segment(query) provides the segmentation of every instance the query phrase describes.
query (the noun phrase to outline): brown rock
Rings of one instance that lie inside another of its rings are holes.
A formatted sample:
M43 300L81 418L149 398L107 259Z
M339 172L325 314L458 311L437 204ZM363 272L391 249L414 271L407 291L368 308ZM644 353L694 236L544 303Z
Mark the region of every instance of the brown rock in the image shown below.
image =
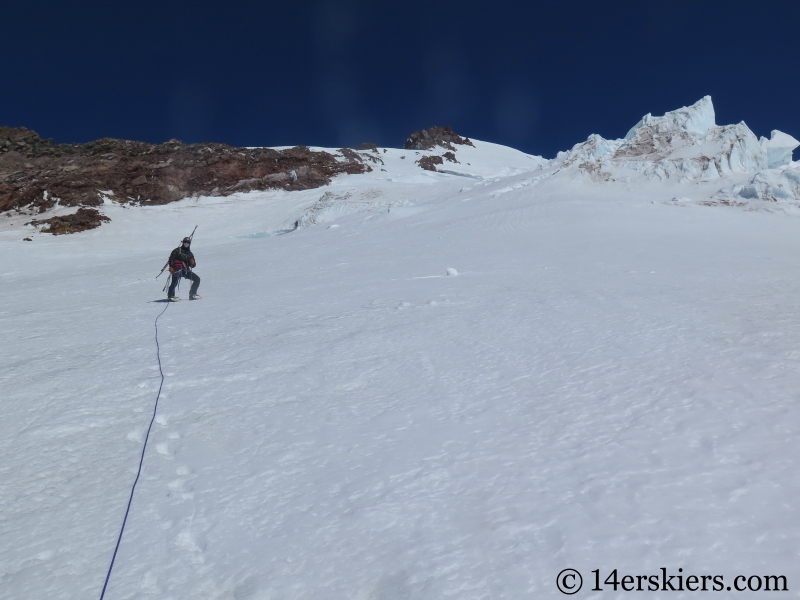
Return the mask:
M44 232L56 235L74 233L98 227L104 222L109 222L110 218L102 214L96 209L83 207L78 209L76 213L69 215L53 217L48 219L40 220L34 220L25 224L37 226Z
M54 144L52 140L42 140L37 133L23 128L0 127L0 144L8 150L0 154L0 212L23 208L33 214L48 210L58 201L61 206L98 206L102 204L101 190L114 192L112 198L118 203L164 204L194 195L226 196L240 191L275 189L303 190L327 185L339 173L359 174L372 170L355 151L343 152L339 159L333 154L299 146L283 150L238 148L220 144L184 144L174 139L159 145L105 138L84 144Z
M404 145L404 149L428 150L438 145L446 148L450 150L455 150L452 144L465 145L474 146L468 138L463 138L452 131L451 126L441 127L434 126L426 130L422 130L412 133L406 141Z
M436 165L443 165L443 160L441 156L433 155L425 156L415 162L422 168L429 171L437 171Z

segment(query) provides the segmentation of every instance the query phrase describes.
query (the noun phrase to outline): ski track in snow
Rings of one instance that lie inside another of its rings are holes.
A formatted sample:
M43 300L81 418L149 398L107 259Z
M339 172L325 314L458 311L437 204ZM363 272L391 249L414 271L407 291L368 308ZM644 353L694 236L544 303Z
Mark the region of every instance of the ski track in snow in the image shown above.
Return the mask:
M798 577L798 402L800 383L797 221L781 215L666 204L671 187L551 183L522 170L493 179L488 158L479 185L459 177L418 172L409 150L385 155L387 173L338 178L328 190L269 192L138 209L108 208L113 222L80 236L38 237L32 245L0 232L0 252L14 261L1 276L0 385L4 418L0 426L0 598L85 598L99 595L124 511L159 381L152 326L163 284L152 279L176 241L199 222L195 245L203 301L172 305L158 324L166 380L142 473L106 598L337 598L368 599L560 597L554 578L565 567L578 568L587 583L592 569L650 575L662 567L697 574L784 574L791 587ZM315 226L273 236L318 203L324 192L383 203L376 210L318 206Z

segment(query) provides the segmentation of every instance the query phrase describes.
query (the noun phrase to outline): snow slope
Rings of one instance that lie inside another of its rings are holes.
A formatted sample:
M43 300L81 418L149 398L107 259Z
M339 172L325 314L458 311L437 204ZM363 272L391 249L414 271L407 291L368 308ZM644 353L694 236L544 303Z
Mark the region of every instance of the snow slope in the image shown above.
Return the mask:
M20 241L19 224L1 229L0 454L0 599L98 598L123 516L159 382L152 321L163 309L161 283L152 280L179 239L198 224L194 247L204 300L170 305L159 324L159 337L166 380L133 506L106 598L324 599L557 598L556 575L568 566L584 573L656 574L661 567L700 575L783 574L796 596L800 547L798 494L800 338L798 221L781 213L701 205L718 191L721 181L613 174L607 181L574 167L476 141L476 148L459 148L447 174L422 171L415 151L387 149L370 175L338 177L328 189L264 192L131 209L107 205L112 222L85 234ZM722 591L714 597L747 597Z

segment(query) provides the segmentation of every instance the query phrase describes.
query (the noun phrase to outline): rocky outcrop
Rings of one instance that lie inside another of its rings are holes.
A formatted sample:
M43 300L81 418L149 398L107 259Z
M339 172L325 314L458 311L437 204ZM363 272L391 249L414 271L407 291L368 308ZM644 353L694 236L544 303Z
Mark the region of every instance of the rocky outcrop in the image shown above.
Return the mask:
M67 215L53 217L48 219L40 220L35 219L27 224L39 227L42 232L58 235L74 233L98 227L104 222L110 221L110 218L100 213L97 209L91 208L81 207L75 213Z
M459 162L456 158L454 152L445 152L442 156L436 155L427 155L422 157L418 160L416 162L422 169L435 172L438 171L436 165L443 165L445 159L450 162L458 163Z
M450 126L442 127L434 126L428 129L418 131L411 134L406 141L404 145L404 149L424 150L428 150L437 146L441 146L450 150L455 150L453 144L474 146L468 138L464 138L453 132Z
M443 157L436 155L432 155L430 156L424 156L417 161L416 161L422 169L430 171L437 171L436 165L443 165Z
M106 138L84 144L55 144L52 139L41 139L36 132L21 128L0 127L0 212L17 209L36 214L57 206L100 206L106 197L123 204L164 204L192 196L224 196L243 191L272 189L299 190L324 186L340 173L362 173L372 169L352 156L337 155L300 146L283 150L264 148L239 148L221 144L184 144L176 140L155 144Z

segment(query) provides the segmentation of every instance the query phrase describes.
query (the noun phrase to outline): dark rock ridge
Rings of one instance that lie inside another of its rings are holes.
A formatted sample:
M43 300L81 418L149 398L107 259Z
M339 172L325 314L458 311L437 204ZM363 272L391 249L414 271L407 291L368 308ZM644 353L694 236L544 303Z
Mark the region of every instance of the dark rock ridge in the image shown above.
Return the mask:
M105 195L120 203L149 205L164 204L192 196L226 196L241 191L274 189L301 190L327 185L339 173L355 174L370 171L359 153L352 151L340 156L299 146L283 150L238 148L222 144L186 144L173 140L159 145L107 138L84 144L55 144L52 139L41 139L36 132L22 128L0 127L0 212L14 210L37 214L56 206L100 206Z
M433 127L412 133L406 141L404 145L404 149L424 150L428 150L433 148L438 145L446 148L450 150L456 150L452 144L474 146L468 138L464 138L453 132L450 126L442 127L433 126Z

